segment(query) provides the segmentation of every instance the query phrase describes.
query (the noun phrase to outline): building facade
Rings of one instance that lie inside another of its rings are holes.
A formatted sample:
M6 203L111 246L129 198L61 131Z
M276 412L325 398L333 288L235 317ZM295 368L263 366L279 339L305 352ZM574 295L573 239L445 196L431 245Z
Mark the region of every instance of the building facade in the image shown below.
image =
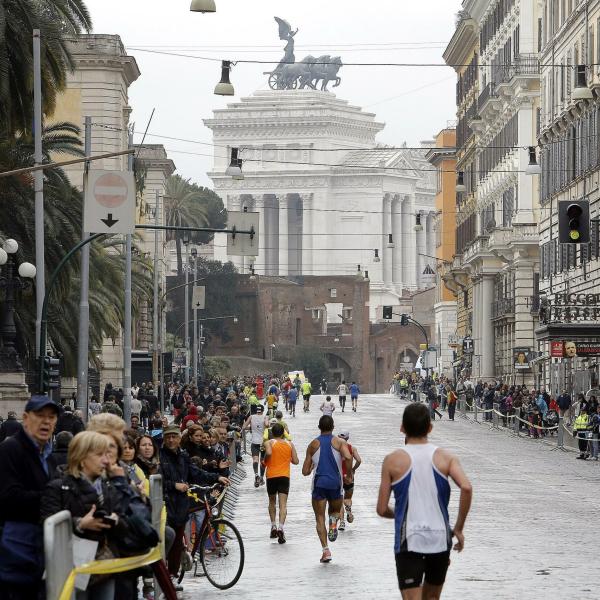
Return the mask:
M541 3L541 27L540 31L542 108L539 137L542 171L540 197L541 210L540 229L541 265L539 287L542 305L541 322L536 332L540 359L536 367L540 382L556 393L563 389L584 391L597 386L599 377L598 352L593 351L600 339L598 325L600 318L598 291L600 274L600 145L600 72L600 1L561 2L546 0ZM589 200L591 227L590 244L559 244L558 239L558 203L563 200ZM578 65L585 67L589 98L580 100L574 95ZM567 356L565 350L567 342L574 342L578 346L577 356ZM592 352L579 348L587 344Z
M456 178L455 174L456 152L456 128L446 128L439 132L435 140L435 146L429 150L427 157L430 163L437 169L435 206L436 210L435 231L436 237L435 272L435 296L434 311L435 317L434 342L438 355L438 372L447 376L453 376L453 366L457 337L457 287L450 282L450 288L443 278L448 266L452 264L455 251L456 221Z
M538 231L539 210L537 177L525 173L529 158L528 147L536 145L539 116L539 85L540 81L538 3L534 0L465 0L455 35L445 54L448 64L460 65L455 59L473 49L473 58L458 68L459 78L457 93L458 111L457 170L463 175L465 191L457 193L457 259L453 268L456 284L465 283L459 314L464 311L469 321L459 326L472 340L470 356L465 356L461 363L476 378L489 379L496 378L508 383L533 383L533 371L515 364L514 358L518 350L530 354L534 351L536 316L532 309L532 298L539 268ZM474 88L469 69L477 76L477 97ZM479 49L475 52L473 36L477 32Z
M214 113L205 123L212 131L216 148L213 172L209 174L229 210L246 210L260 212L259 255L252 263L257 274L275 276L355 275L359 271L370 280L370 320L382 319L382 305L399 306L401 297L427 285L425 269L435 252L434 213L435 179L425 157L427 142L424 149L392 148L377 145L375 137L385 126L375 120L375 115L349 104L330 93L310 90L259 91ZM239 148L243 164L244 179L240 182L225 175L231 147ZM249 273L251 261L235 257L234 262L242 272Z

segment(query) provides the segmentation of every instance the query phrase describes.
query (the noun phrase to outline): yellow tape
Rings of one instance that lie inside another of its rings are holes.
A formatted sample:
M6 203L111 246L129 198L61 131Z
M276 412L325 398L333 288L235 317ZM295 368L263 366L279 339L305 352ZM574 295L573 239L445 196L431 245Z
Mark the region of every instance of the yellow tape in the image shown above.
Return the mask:
M161 549L162 541L157 546L145 554L131 557L99 560L92 561L73 568L69 574L64 584L59 600L70 600L74 591L75 579L78 574L88 574L93 575L118 573L135 569L151 564L162 559ZM161 524L160 528L162 533L161 539L164 539L164 534L166 522L166 511L164 506L161 515Z

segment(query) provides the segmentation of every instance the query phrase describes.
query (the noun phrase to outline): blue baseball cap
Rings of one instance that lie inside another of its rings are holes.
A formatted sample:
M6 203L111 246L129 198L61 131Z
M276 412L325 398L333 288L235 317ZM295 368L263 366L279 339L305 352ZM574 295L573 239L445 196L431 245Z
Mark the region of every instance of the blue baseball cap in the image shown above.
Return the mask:
M57 414L60 413L60 406L49 397L45 395L33 395L27 403L25 407L26 412L34 411L38 411L48 406L52 407L56 410Z

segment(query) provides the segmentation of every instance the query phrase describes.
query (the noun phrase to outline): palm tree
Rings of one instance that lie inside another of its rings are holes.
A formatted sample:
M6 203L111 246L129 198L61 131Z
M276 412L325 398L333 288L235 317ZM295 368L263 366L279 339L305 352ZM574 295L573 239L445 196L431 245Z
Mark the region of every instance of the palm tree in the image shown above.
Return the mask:
M191 184L189 179L184 179L178 175L172 175L167 179L165 189L165 225L171 226L208 227L209 221L207 203L204 195L198 187ZM177 274L182 275L182 256L181 249L182 237L181 232L173 231L168 231L166 237L167 241L175 240L177 253ZM200 243L199 234L191 235L191 242Z
M53 112L57 93L65 87L67 71L73 68L72 60L68 48L68 37L74 37L83 30L91 31L91 18L83 0L0 0L0 138L5 138L19 131L30 131L33 123L33 66L32 33L34 28L40 29L41 50L43 113L47 115Z

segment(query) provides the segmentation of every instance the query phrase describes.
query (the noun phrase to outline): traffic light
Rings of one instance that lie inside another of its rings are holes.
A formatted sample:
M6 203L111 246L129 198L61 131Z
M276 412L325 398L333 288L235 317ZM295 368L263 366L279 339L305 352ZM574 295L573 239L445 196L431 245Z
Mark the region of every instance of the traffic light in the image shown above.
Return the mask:
M393 307L391 306L383 306L383 319L390 320L392 319L393 315Z
M402 314L401 317L400 324L403 326L405 326L409 324L409 316L406 314Z
M559 202L558 213L559 235L559 243L580 244L590 242L590 225L589 200L565 200Z
M40 369L41 380L40 383L40 393L47 393L60 387L60 373L59 369L60 359L49 356L44 356L39 359L41 364Z

